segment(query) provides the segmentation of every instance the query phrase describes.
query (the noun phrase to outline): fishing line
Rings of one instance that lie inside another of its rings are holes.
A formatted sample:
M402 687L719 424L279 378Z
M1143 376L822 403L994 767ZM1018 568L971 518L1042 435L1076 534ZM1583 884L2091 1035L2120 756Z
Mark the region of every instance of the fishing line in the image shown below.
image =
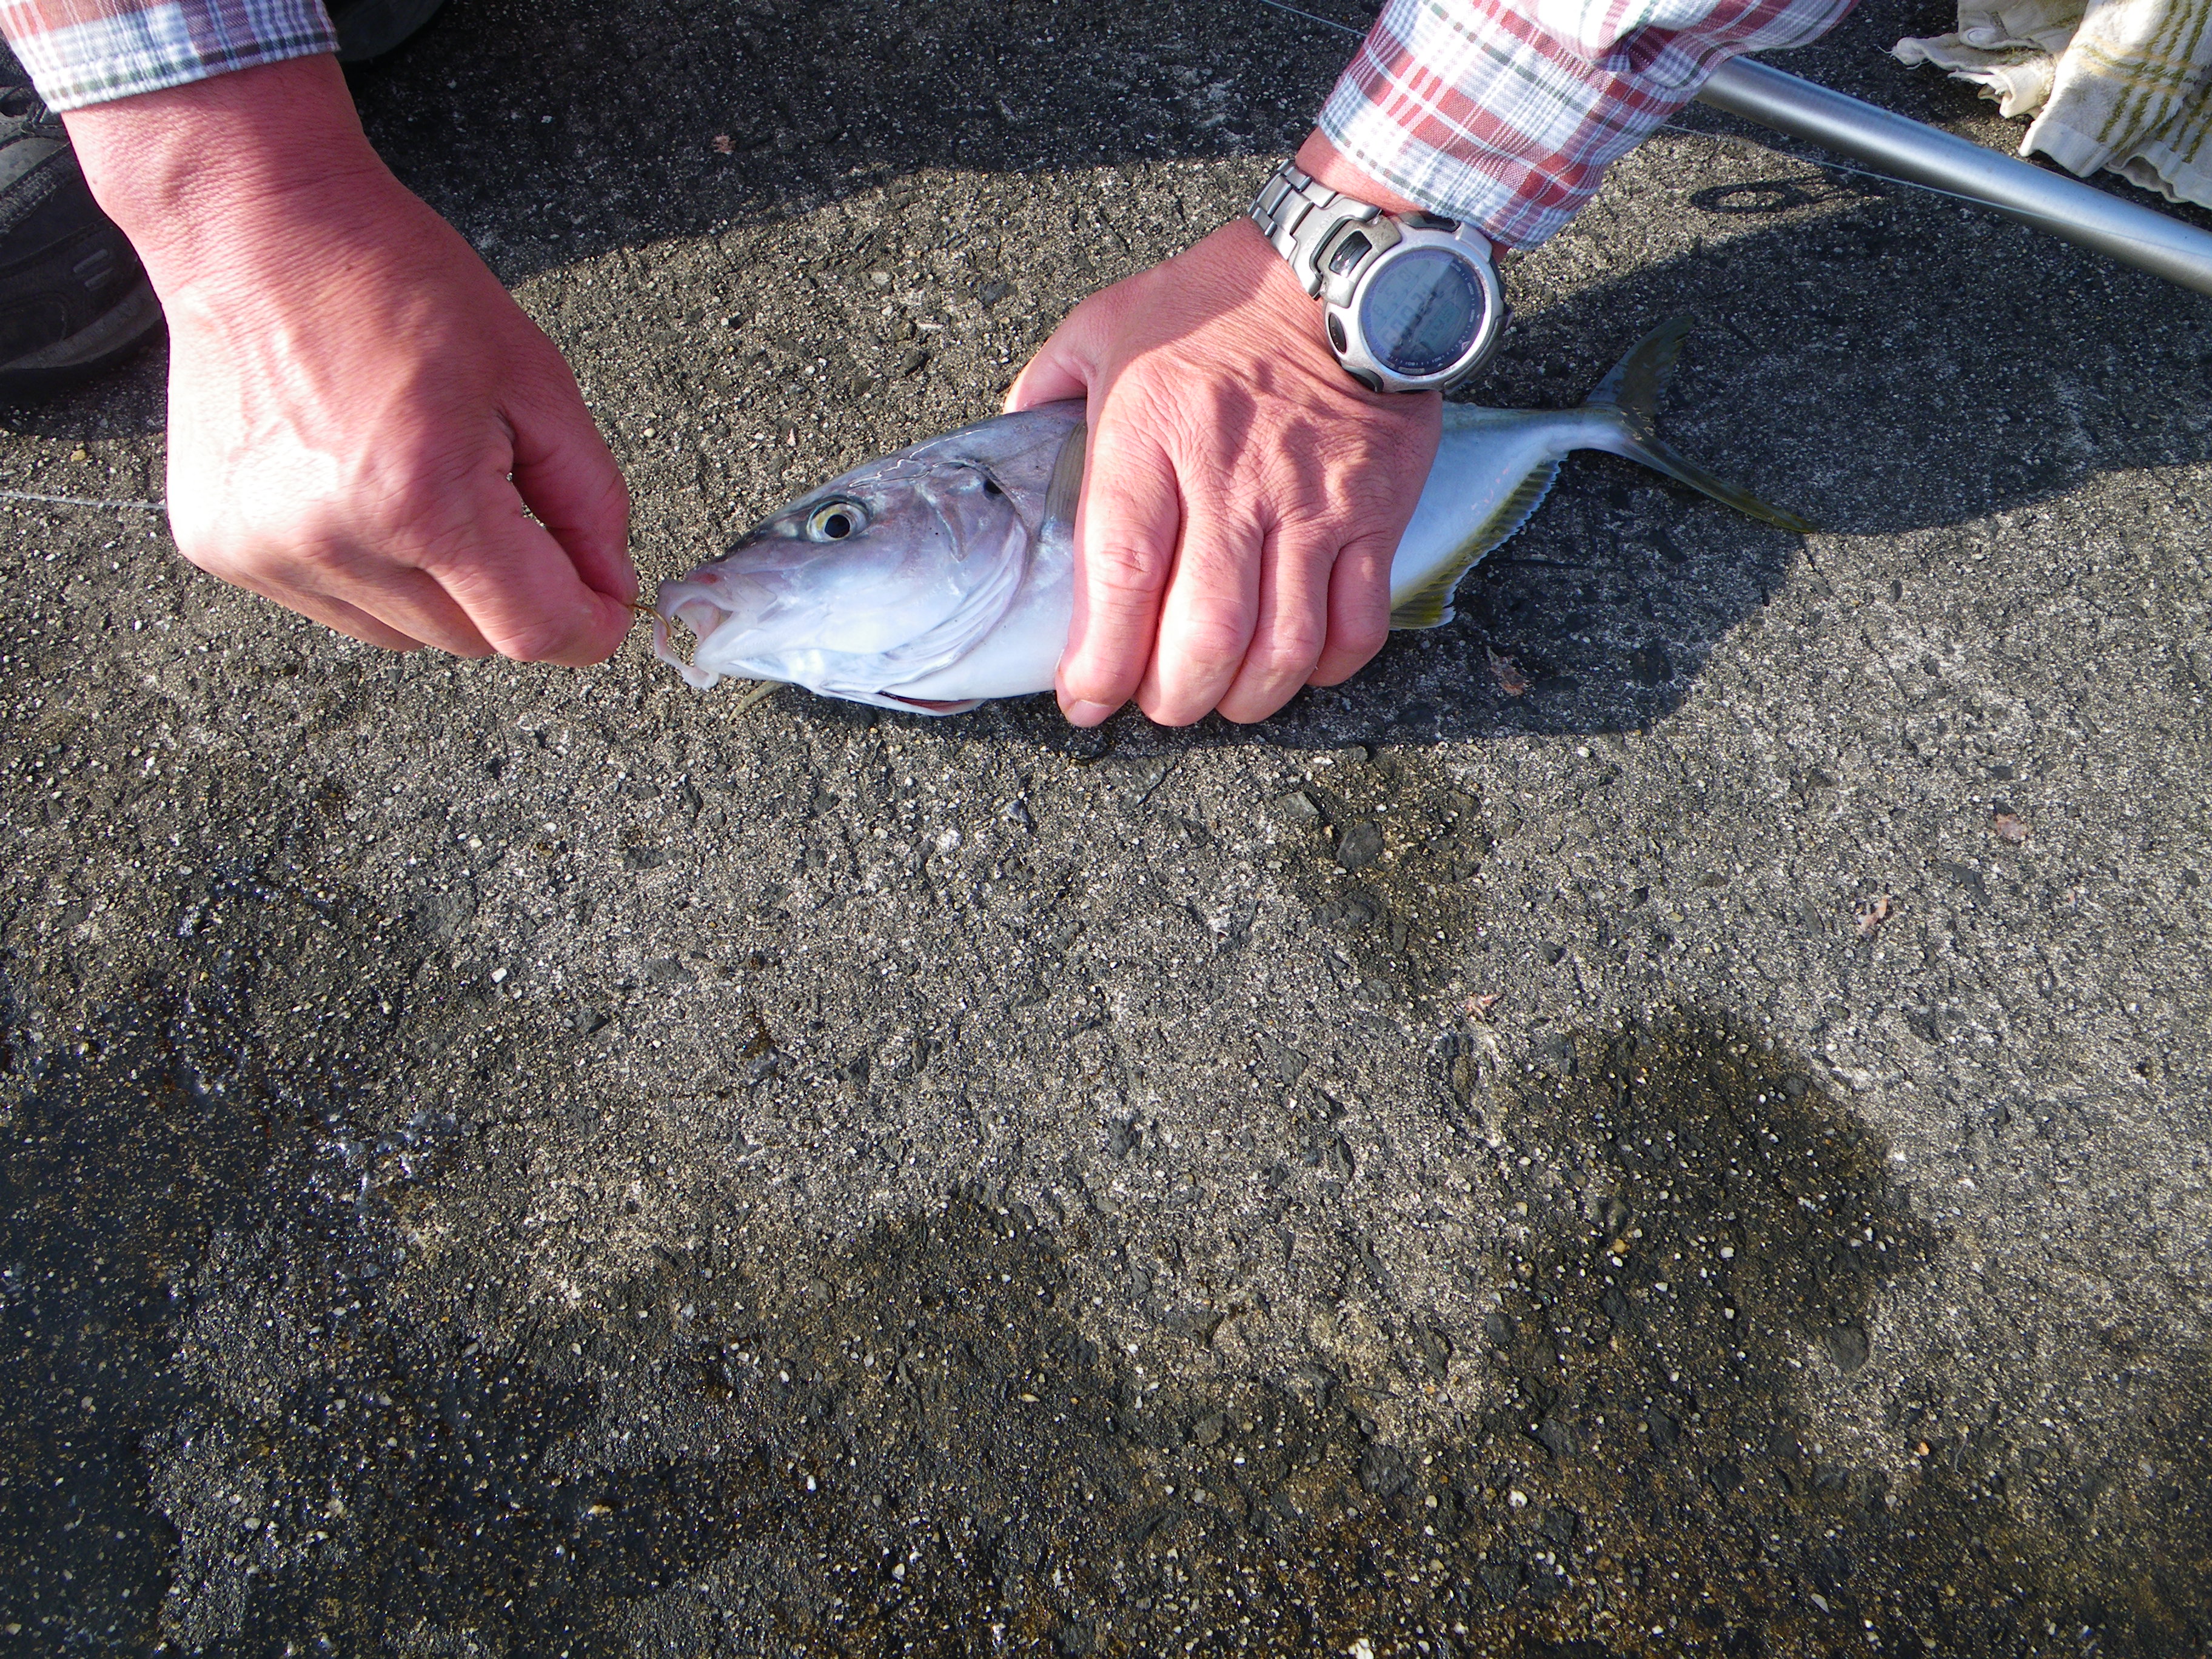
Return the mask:
M51 495L0 489L0 500L29 503L114 507L166 512L166 501L125 499L88 498L62 495Z
M1284 0L1260 0L1260 3L1321 25L1363 39L1364 31L1304 10L1294 6L1284 3Z
M2021 210L2003 206L1984 198L1848 164L1802 155L1743 136L1711 132L1668 121L1659 129L1753 149L1808 166L1918 191L2008 217L2033 228L2063 234L2067 228L2063 221ZM1260 4L1358 38L1365 38L1362 30L1278 0L1259 0ZM2147 239L2118 236L2115 238L2145 248L2160 246Z

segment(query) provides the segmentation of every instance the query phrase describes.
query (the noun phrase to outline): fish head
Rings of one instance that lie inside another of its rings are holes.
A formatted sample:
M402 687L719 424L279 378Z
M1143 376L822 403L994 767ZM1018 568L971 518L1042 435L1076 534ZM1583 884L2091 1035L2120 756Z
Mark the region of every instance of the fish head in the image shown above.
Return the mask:
M654 651L702 689L725 675L795 683L821 693L892 707L906 706L884 690L948 665L973 647L1003 615L1020 585L1041 524L1045 493L1029 443L991 429L1025 417L1005 416L871 463L831 481L753 526L726 554L658 588ZM681 622L697 640L689 664L669 650L670 624Z

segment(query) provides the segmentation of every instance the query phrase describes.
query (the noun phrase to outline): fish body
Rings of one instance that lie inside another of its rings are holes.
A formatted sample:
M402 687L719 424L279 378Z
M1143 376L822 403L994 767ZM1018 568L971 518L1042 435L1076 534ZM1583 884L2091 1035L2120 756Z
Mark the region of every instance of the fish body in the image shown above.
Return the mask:
M1073 400L977 422L848 471L753 528L732 550L658 589L654 651L701 690L727 676L799 684L823 695L932 714L958 713L984 700L1049 690L1073 612L1073 518L1083 475L1084 406ZM1390 567L1393 628L1427 628L1449 621L1454 588L1470 568L1525 525L1551 489L1561 461L1575 449L1599 449L1640 461L1759 520L1803 534L1814 526L1704 471L1657 437L1653 414L1657 387L1678 354L1689 322L1675 318L1640 341L1577 410L1520 411L1446 404L1437 454ZM681 622L696 636L690 663L672 651L670 624Z

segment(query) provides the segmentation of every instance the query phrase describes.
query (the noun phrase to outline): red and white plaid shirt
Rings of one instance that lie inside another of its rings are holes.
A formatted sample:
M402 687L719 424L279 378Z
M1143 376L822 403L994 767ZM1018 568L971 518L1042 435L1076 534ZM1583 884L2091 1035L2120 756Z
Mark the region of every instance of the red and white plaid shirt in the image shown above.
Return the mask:
M0 0L0 29L49 106L59 112L171 87L240 69L337 51L337 40L322 0Z
M1438 214L1471 223L1499 244L1530 247L1562 228L1595 192L1603 170L1691 100L1702 81L1730 55L1805 43L1827 31L1849 10L1853 0L1390 0L1322 111L1319 125L1333 143L1367 173Z
M1807 42L1834 25L1852 0L1390 0L1321 112L1322 131L1365 172L1436 212L1471 222L1505 246L1532 246L1563 227L1595 191L1603 169L1690 100L1702 79L1729 55ZM0 27L48 104L62 111L259 64L336 49L322 0L0 0Z

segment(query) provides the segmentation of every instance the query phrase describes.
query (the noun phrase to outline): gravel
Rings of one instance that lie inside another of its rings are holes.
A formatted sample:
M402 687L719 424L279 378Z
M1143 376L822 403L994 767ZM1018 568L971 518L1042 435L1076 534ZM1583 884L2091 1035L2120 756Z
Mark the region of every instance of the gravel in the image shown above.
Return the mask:
M1662 418L1688 453L1827 527L1801 543L1607 459L1577 458L1534 524L1463 589L1460 618L1262 726L1070 732L1042 699L930 722L781 694L735 717L631 649L589 673L378 655L183 568L144 511L6 504L0 1024L0 1651L487 1653L2179 1654L2212 1641L2206 971L2208 303L1995 221L1693 132L1666 132L1624 165L1577 227L1507 273L1522 321L1479 398L1572 402L1645 326L1686 308L1703 319ZM1327 87L1342 46L1279 15L1040 6L455 4L357 89L372 135L568 350L638 496L636 550L649 578L678 572L786 497L873 453L980 414L1075 298L1186 243L1236 209ZM0 486L142 501L161 490L161 358L3 421ZM1991 138L1971 99L1878 58L1929 15L1880 0L1792 67Z

